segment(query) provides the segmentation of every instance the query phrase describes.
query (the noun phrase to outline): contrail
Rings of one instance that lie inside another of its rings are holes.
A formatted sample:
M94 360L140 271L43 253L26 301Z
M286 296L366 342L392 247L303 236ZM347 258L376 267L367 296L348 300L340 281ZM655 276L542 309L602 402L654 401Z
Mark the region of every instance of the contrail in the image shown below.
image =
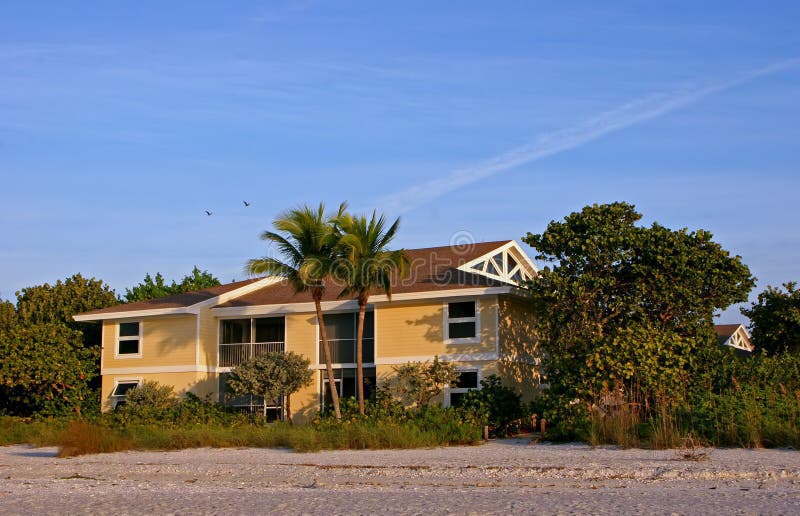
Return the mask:
M696 102L711 95L764 76L800 65L800 58L792 58L750 71L732 79L709 83L704 86L685 86L667 93L650 95L627 103L577 125L540 136L530 143L513 149L472 166L454 170L443 176L383 198L376 205L391 213L403 213L473 182L528 163L575 148L609 134L661 116Z

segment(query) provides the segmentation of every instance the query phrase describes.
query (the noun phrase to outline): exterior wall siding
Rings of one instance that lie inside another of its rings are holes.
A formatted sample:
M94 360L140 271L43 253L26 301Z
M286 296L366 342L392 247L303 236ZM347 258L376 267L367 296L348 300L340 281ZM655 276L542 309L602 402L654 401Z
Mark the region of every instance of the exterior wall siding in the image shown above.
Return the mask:
M476 298L457 298L450 300L409 304L387 304L379 305L376 310L376 360L391 358L412 357L433 357L439 355L495 352L497 346L496 333L495 296L478 299L479 336L481 342L473 343L444 343L444 322L445 306L448 301L462 301Z
M535 325L535 321L532 309L526 300L511 296L499 296L498 304L499 308L498 324L499 346L499 360L497 364L497 374L502 378L505 385L514 389L522 395L524 401L530 401L539 393L541 378L538 368L541 356Z
M111 395L118 381L155 381L165 385L172 385L176 394L180 395L191 392L203 398L209 395L213 396L217 392L216 374L189 372L185 373L174 373L110 374L102 376L102 390L101 407L104 411L113 409L113 399Z
M155 317L140 319L142 336L140 343L141 357L128 357L116 358L116 330L118 321L104 321L103 330L102 364L104 368L118 368L191 365L195 365L196 333L196 318L192 315L187 316Z

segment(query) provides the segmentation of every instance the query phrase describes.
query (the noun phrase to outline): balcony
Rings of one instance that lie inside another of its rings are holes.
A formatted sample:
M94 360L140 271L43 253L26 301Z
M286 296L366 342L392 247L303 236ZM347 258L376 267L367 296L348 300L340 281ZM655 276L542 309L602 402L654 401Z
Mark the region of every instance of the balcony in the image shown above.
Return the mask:
M256 356L262 355L271 352L284 352L284 341L276 341L274 342L247 343L219 344L219 367L234 367Z
M329 339L328 341L332 357L332 363L337 364L351 364L356 363L356 339ZM363 338L363 363L374 363L374 338ZM321 343L319 348L319 359L320 363L325 363L325 358Z

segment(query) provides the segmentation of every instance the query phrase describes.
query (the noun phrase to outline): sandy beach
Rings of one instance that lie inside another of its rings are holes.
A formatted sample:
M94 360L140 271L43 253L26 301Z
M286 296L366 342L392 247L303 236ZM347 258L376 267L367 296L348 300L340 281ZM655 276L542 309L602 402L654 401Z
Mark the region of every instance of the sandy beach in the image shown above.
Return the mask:
M579 444L553 445L545 444L529 445L526 439L497 440L481 446L389 451L338 451L303 454L273 449L196 449L173 452L128 452L58 459L54 448L0 447L0 514L58 514L91 513L109 514L266 513L405 513L428 514L467 513L683 513L687 514L734 513L786 514L800 512L800 454L792 450L706 449L707 461L683 460L676 451L630 450L591 447Z

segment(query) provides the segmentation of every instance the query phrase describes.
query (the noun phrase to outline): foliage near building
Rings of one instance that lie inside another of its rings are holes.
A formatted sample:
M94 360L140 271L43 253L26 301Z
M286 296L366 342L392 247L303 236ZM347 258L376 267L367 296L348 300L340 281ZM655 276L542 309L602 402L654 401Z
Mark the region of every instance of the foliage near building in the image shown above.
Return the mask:
M734 303L744 301L754 282L747 266L712 240L712 235L706 231L672 230L655 223L648 227L636 226L641 216L629 203L589 206L558 221L551 222L542 234L528 234L523 240L538 250L536 258L549 264L527 287L538 317L536 324L546 354L543 371L551 387L547 394L551 419L577 421L588 416L589 407L600 402L601 394L617 385L629 392L635 391L646 405L651 405L662 392L674 397L683 396L694 381L701 362L703 350L715 345L713 313Z
M30 416L36 414L48 416L78 414L100 410L96 395L90 388L90 382L98 375L97 360L100 348L86 346L80 331L72 329L62 323L49 322L29 325L16 325L8 329L0 330L0 356L4 357L0 363L0 411L17 415Z
M742 313L750 319L751 323L750 329L753 341L758 349L762 349L770 354L785 352L800 353L800 293L795 282L788 282L783 285L784 290L779 288L769 287L758 295L758 299L747 309L742 309Z
M445 387L455 382L459 378L454 364L440 361L437 355L432 362L414 362L398 365L393 368L396 374L385 387L395 396L402 400L406 404L419 407L428 405L443 391Z
M113 291L100 280L88 279L76 274L63 281L26 288L17 293L17 303L3 302L0 308L0 354L3 358L0 368L0 411L20 415L51 415L80 414L88 408L98 411L97 396L93 389L93 380L99 376L99 360L100 328L96 324L75 322L71 316L81 312L114 305L117 301Z
M156 273L154 278L148 273L142 282L129 289L127 289L123 300L128 303L164 297L207 288L220 285L220 281L206 270L201 271L196 265L190 274L184 277L180 282L173 281L168 285L160 273Z
M312 382L313 376L313 371L309 369L310 361L297 353L291 352L272 352L256 356L233 369L227 381L227 385L231 392L237 395L253 395L262 399L262 415L266 418L268 406L278 404L280 397L284 398L284 407L290 415L290 396Z

